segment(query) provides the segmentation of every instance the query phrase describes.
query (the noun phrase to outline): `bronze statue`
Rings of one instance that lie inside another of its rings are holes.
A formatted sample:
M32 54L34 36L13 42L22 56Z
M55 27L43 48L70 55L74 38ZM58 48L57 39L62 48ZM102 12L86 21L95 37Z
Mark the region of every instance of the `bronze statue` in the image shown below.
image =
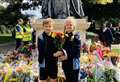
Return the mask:
M43 18L51 17L52 18L62 19L65 18L69 16L74 16L76 18L80 18L84 16L84 12L82 7L82 3L81 0L41 0L42 4L41 3L42 9L41 11Z

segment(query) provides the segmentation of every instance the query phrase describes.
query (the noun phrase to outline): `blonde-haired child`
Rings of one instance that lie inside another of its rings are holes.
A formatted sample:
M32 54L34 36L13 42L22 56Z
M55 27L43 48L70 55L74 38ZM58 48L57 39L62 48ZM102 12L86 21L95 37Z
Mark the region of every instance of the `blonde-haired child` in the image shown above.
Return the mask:
M67 56L67 59L62 61L62 68L63 68L66 79L66 82L78 82L79 71L80 67L80 59L79 61L80 54L80 50L81 44L80 35L79 31L78 33L74 33L76 25L75 27L75 19L73 17L69 17L65 20L64 25L64 34L65 32L64 36L65 35L64 39L63 48L66 52ZM62 52L64 53L63 50Z

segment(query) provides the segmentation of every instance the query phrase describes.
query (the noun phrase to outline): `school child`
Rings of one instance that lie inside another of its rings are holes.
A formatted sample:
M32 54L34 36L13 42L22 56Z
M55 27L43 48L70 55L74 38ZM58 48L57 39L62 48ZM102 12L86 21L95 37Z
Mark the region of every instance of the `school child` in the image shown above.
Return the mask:
M38 50L39 56L38 54L39 69L40 73L39 71L39 82L48 82L48 78L49 78L49 82L56 82L57 74L57 58L52 55L57 51L57 46L56 48L57 43L54 41L56 41L54 37L50 35L52 35L54 33L53 30L54 21L50 18L46 18L48 19L43 20L43 25L42 23L43 27L43 31L44 30L38 37L37 46L38 46Z
M80 49L81 45L80 34L79 32L75 33L74 34L75 25L75 21L73 17L69 17L65 20L64 29L65 33L63 46L64 52L63 50L60 50L64 53L62 54L66 53L64 51L66 51L67 57L67 59L62 61L62 68L63 68L66 80L66 82L78 82L79 73L80 67L80 59L79 61L80 53ZM64 57L62 56L60 57L58 57L58 59L62 59L61 57ZM60 51L59 52L60 54Z

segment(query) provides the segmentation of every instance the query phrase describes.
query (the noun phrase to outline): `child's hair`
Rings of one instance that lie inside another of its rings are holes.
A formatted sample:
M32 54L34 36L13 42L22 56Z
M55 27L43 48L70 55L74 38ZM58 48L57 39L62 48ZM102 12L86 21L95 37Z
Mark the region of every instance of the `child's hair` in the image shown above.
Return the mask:
M53 24L54 24L54 22L52 18L46 18L48 19L44 19L42 23L43 27L45 24L50 24L48 23Z
M76 26L75 18L71 16L67 17L65 20L64 27L64 31L65 33L65 29L66 23L67 21L71 21L74 27L74 31Z
M65 21L65 22L70 20L73 24L73 26L76 26L75 18L71 16L70 16L66 18Z

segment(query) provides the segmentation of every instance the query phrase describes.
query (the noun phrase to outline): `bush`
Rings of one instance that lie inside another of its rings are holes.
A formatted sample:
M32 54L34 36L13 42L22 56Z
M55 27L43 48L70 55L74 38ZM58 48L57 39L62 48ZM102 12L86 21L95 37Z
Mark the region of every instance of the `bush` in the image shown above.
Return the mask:
M0 25L0 30L2 34L6 33L6 26L4 25Z
M5 33L10 34L11 32L11 30L9 29L5 31L7 32Z
M13 42L14 40L15 39L11 37L13 36L0 36L0 44L1 44L9 42Z

